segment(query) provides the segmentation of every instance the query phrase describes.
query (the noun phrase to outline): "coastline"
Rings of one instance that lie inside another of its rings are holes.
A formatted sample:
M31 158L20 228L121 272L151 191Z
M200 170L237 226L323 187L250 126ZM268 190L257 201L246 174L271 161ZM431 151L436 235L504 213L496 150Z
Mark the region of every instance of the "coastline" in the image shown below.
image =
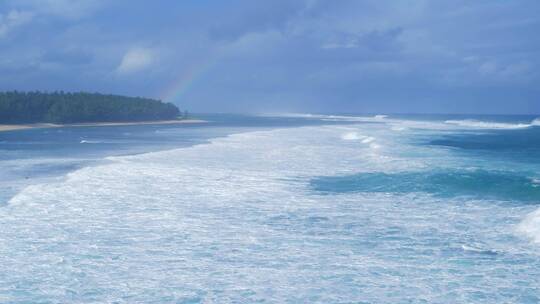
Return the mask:
M192 119L186 119L184 120L173 120L151 121L118 122L105 122L85 123L63 124L44 123L28 124L0 124L0 132L7 131L11 131L28 129L45 128L51 128L74 127L89 127L112 126L118 126L141 125L154 125L177 124L207 123L208 122L204 120Z

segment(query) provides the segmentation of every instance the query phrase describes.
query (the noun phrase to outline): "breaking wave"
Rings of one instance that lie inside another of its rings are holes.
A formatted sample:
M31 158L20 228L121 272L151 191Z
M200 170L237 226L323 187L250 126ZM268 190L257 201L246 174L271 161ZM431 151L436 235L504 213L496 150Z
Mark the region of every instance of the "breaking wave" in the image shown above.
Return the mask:
M497 129L519 129L528 128L534 126L540 126L540 119L536 119L529 123L514 123L496 122L473 120L446 120L445 123L455 125L462 127L474 128Z
M344 134L343 133L342 138L344 140L357 140L361 138L361 136L356 132L348 132Z
M446 150L408 144L407 139L415 130L394 133L386 124L359 124L345 127L327 126L293 128L236 134L191 147L130 156L110 157L106 163L73 171L62 181L32 185L17 194L0 211L0 272L1 298L7 302L114 302L120 298L130 302L226 302L249 303L264 300L271 302L356 302L395 303L407 298L430 302L455 302L455 294L470 294L471 303L484 293L497 294L495 302L516 299L496 292L502 288L533 296L537 289L521 285L524 280L540 277L540 265L531 258L514 258L527 255L529 246L514 242L512 227L520 221L525 207L517 206L518 212L509 212L508 206L481 199L468 200L407 190L418 182L455 183L464 188L471 179L473 187L482 187L480 179L487 178L499 184L510 183L509 189L517 193L525 189L533 196L537 195L534 179L524 180L518 177L481 172L446 174L433 178L398 174L402 172L416 172L462 161ZM314 191L310 182L316 176L362 176L355 185L366 191L346 191L335 196ZM453 283L453 292L441 295L438 291L446 289L449 281ZM526 232L534 231L535 220L528 220ZM381 182L394 185L395 189L379 189ZM484 258L498 257L488 264Z
M526 218L518 225L517 230L524 235L536 243L540 243L540 208L526 216Z
M370 116L363 116L341 115L334 115L316 114L294 113L284 113L280 114L266 114L263 116L278 117L285 117L302 118L315 119L319 119L323 121L334 121L339 122L337 121L350 122L379 122L388 118L388 115L379 115L381 114Z
M84 140L84 139L80 141L80 144L98 144L103 143L103 141L91 140Z

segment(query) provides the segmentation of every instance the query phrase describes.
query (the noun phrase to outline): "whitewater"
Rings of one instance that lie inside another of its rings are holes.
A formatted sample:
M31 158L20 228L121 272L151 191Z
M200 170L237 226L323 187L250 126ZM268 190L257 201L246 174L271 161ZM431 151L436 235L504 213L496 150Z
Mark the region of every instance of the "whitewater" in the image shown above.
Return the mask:
M10 196L0 208L0 302L13 303L254 303L537 303L540 299L540 187L540 162L529 146L526 159L512 150L497 153L498 142L507 137L532 136L538 132L537 121L488 121L477 119L416 120L384 116L286 115L286 119L318 121L314 124L266 128L261 130L234 129L232 133L188 146L132 155L111 156L70 171L66 175L26 185ZM80 146L100 145L106 139L75 139ZM478 150L470 140L481 138ZM163 130L175 135L175 128Z

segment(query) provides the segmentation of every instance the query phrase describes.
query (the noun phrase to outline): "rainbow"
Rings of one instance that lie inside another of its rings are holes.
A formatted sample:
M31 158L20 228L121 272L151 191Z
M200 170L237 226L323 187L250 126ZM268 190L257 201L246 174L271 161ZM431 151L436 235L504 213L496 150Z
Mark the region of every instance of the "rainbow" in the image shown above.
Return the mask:
M210 70L216 64L218 60L218 56L211 56L210 58L204 61L195 63L190 65L187 69L181 71L175 80L171 82L171 84L159 94L160 98L165 102L175 102L180 101L189 89L193 87L194 83Z

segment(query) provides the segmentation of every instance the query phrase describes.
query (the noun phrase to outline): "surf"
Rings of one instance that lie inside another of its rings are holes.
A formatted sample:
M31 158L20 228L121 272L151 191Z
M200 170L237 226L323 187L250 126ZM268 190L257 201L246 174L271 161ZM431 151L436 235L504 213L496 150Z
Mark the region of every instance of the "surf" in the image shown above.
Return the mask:
M521 129L528 128L540 125L540 120L537 118L528 123L509 123L505 122L485 121L471 119L461 120L446 120L445 123L447 124L456 125L462 127L472 128L489 129Z
M426 173L436 168L475 163L451 150L418 144L418 137L433 137L437 130L408 128L396 133L391 123L324 125L248 131L211 139L193 146L133 155L107 157L107 161L75 170L63 179L31 185L14 195L6 206L0 208L3 251L0 283L4 284L20 277L36 278L24 286L29 302L37 295L44 301L69 293L70 284L77 278L82 294L93 293L97 302L101 302L111 293L126 294L144 303L146 294L135 294L129 284L143 284L158 293L166 293L169 287L186 297L210 284L216 287L216 302L228 289L227 281L246 286L246 294L257 294L277 301L275 290L283 297L295 297L294 291L281 289L281 282L306 282L329 302L342 294L355 301L370 300L377 303L380 287L387 286L389 277L403 278L403 288L412 296L445 287L435 269L454 269L444 273L446 280L452 280L459 291L471 290L470 285L462 278L484 273L510 286L523 275L511 271L517 265L533 276L540 276L539 263L533 257L535 243L515 237L525 235L515 228L531 210L531 204L509 204L494 198L434 195L428 191L412 191L417 182L465 185L470 178L479 188L483 178L494 179L498 185L506 183L517 193L523 180L505 171L499 174L471 171L444 174L435 178ZM310 182L321 176L332 178L360 176L356 191L339 191L339 185L328 186L327 192L315 190ZM60 296L63 302L82 300L82 295ZM249 302L252 298L234 293L237 302ZM359 295L356 283L372 287ZM527 176L531 193L536 176ZM402 267L400 256L406 256L409 267ZM323 274L333 278L331 284L320 278ZM46 269L35 267L41 264L52 265ZM418 275L430 279L416 282ZM421 172L424 176L402 175ZM34 290L50 290L48 295ZM347 284L353 276L356 284ZM333 290L336 281L341 288Z

